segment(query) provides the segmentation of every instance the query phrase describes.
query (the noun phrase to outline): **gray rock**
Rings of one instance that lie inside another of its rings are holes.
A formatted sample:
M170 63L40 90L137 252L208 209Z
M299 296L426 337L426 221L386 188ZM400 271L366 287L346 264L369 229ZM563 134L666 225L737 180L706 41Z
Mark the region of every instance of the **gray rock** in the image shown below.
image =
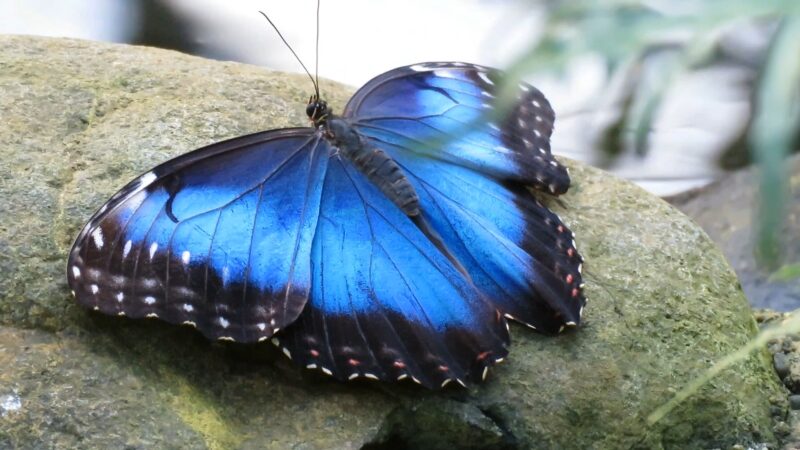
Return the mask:
M790 408L793 410L800 410L800 395L791 395L790 397L789 395L789 400Z
M779 311L790 311L800 308L800 278L772 279L773 272L757 262L754 250L754 238L758 223L758 195L759 181L757 168L753 167L728 175L718 182L688 195L678 196L669 201L696 221L720 247L738 275L745 293L754 308L767 308ZM796 174L800 173L800 155L793 155L787 161L787 172L794 175L789 177L790 189L786 206L786 220L781 231L782 241L782 260L787 266L800 260L800 210L800 178Z
M787 355L783 353L775 353L773 356L773 364L776 372L781 379L785 378L789 374L790 370L790 364L789 359Z
M466 390L426 391L413 386L376 383L341 384L294 367L269 346L241 346L207 342L194 331L157 322L100 317L79 308L69 300L64 274L65 256L77 231L94 210L129 179L172 156L215 141L263 129L305 124L304 105L310 87L304 77L274 73L257 67L210 61L156 49L32 37L0 37L0 253L0 395L12 395L19 404L0 417L0 448L385 448L404 445L431 448L710 448L775 442L769 399L784 396L766 352L759 352L717 377L659 423L648 427L645 417L717 360L745 344L757 330L734 274L710 239L684 215L638 188L594 169L569 162L575 184L568 195L550 204L574 230L585 258L586 292L590 298L582 328L559 337L546 337L512 325L513 343L509 360L492 371L488 382ZM325 81L322 90L339 112L350 90Z

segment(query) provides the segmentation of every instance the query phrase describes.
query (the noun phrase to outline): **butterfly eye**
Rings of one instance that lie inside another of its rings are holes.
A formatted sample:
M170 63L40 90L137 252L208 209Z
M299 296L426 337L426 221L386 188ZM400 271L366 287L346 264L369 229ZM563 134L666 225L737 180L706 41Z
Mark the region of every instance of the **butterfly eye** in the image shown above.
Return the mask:
M311 103L309 103L306 108L306 113L308 117L313 119L314 118L314 114L317 108L318 104L315 102Z

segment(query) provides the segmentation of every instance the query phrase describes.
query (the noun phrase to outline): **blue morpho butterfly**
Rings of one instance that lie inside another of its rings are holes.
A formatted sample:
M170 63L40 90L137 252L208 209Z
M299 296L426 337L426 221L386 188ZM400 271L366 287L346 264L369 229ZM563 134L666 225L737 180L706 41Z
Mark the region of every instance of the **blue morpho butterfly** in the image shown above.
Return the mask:
M570 181L566 168L553 159L549 145L555 114L540 90L519 83L518 100L504 120L487 120L502 73L490 68L458 62L434 62L397 68L372 79L353 96L339 117L315 94L306 108L313 127L270 130L214 144L177 157L136 178L104 204L81 231L69 255L68 280L79 304L109 315L159 318L170 323L191 325L211 339L251 343L271 339L296 363L342 380L360 377L384 380L410 379L431 388L485 378L489 366L505 358L509 341L507 317L549 334L578 324L585 301L582 291L581 261L569 229L528 191L529 186L556 196L567 191Z

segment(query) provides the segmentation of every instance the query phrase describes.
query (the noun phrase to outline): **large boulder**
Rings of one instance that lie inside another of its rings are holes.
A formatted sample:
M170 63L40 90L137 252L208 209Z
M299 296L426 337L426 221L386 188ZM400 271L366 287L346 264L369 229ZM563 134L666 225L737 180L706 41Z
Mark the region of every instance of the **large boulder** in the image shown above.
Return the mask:
M207 341L194 331L157 322L102 317L79 308L70 300L65 278L65 258L74 236L91 213L128 180L159 162L205 144L254 131L305 123L304 102L311 87L305 78L239 64L211 61L156 49L58 39L0 36L0 395L0 448L403 448L709 448L774 442L775 416L783 416L782 389L762 351L720 375L657 424L647 425L646 416L708 367L752 338L757 329L733 271L703 231L675 209L640 189L595 169L570 162L574 184L568 195L549 203L574 230L585 258L586 289L589 299L583 327L559 337L545 337L513 324L511 356L482 385L431 392L415 386L368 382L343 384L294 367L269 345L227 345ZM323 81L324 95L340 110L351 89Z

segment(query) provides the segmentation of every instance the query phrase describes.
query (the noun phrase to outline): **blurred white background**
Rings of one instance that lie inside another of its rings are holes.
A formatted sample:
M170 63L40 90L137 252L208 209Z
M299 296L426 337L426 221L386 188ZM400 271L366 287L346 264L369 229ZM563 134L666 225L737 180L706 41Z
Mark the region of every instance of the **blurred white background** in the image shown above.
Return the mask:
M235 60L289 72L302 70L258 11L266 11L311 71L314 65L316 0L273 1L263 0L63 0L56 2L41 0L0 0L0 33L31 34L159 45L218 59ZM322 1L319 67L320 76L358 87L374 76L395 67L423 61L458 60L504 68L536 41L544 16L534 2L506 0L408 0L404 2L376 0ZM722 146L733 139L749 111L747 96L736 86L746 74L734 68L714 68L685 75L673 87L651 133L652 146L646 158L627 153L610 169L663 196L708 183L720 172L712 162ZM611 84L603 60L589 57L574 61L566 72L528 79L546 94L558 113L553 146L555 153L594 163L600 156L589 150L596 136L590 135L591 124L601 121L616 107L608 101Z

